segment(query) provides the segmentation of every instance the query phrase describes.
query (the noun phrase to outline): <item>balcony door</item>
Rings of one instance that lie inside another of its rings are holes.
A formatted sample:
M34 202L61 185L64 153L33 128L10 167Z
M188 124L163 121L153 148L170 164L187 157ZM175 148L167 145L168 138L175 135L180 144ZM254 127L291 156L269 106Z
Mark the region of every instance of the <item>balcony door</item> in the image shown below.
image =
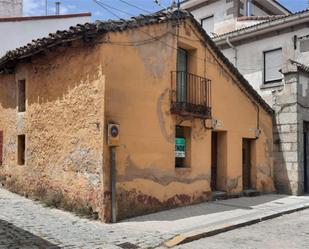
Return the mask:
M177 91L176 89L177 95L177 102L181 102L185 103L186 102L187 94L187 75L188 57L188 53L186 50L179 48L178 47L177 60Z

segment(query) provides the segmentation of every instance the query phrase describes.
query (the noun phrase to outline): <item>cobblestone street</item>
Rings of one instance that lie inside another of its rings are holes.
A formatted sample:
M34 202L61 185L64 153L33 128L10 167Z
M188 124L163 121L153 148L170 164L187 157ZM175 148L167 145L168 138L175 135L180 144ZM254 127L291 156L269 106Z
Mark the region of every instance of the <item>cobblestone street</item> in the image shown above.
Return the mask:
M10 248L34 248L32 249L41 248L48 248L52 249L60 248L43 239L17 227L12 224L2 220L0 220L0 247L1 249Z
M0 187L0 249L54 249L58 248L85 249L138 249L163 248L163 244L178 236L203 229L209 229L218 225L225 227L234 222L242 222L263 217L267 214L277 214L285 210L294 210L298 208L309 207L309 196L298 197L278 195L267 195L250 198L246 197L210 202L159 212L122 221L116 224L105 224L101 222L81 218L71 213L57 209L46 207L40 203L15 194ZM178 247L182 249L189 248L278 248L309 248L309 211L303 211L253 226L225 233L205 240L201 240Z
M199 240L183 245L176 247L178 249L255 249L259 248L268 249L302 249L309 248L309 209L284 216L271 220L265 221L260 223L217 235L215 236Z
M120 223L112 225L80 218L70 213L55 209L45 207L41 204L9 192L0 188L0 249L34 249L38 248L42 249L61 248L85 248L93 249L97 248L108 249L119 248L117 249L152 248L157 246L163 241L172 236L166 232L154 231L144 231L143 227L134 227Z

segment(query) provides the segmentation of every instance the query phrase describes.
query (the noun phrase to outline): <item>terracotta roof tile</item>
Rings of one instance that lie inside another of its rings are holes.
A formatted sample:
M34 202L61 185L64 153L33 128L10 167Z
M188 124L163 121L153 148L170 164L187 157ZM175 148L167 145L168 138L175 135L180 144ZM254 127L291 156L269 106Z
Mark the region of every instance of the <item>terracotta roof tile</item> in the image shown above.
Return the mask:
M218 35L217 37L216 35L216 40L221 39L219 38L224 37L228 35L236 34L237 32L244 31L248 30L252 28L257 28L261 27L262 28L264 24L272 24L270 23L277 21L275 20L279 20L283 19L303 14L307 12L309 13L309 10L307 9L292 14L279 16L275 16L277 17L272 19L267 19L263 22L257 23L257 24L246 27L232 31Z
M0 73L5 71L10 68L15 67L16 64L23 59L38 54L46 49L58 46L69 41L88 38L109 32L120 32L127 29L132 29L143 26L158 23L165 23L174 20L181 20L190 19L195 27L203 37L206 44L210 46L212 49L227 67L235 76L244 89L269 113L274 114L273 110L254 89L242 75L234 66L223 54L208 35L202 27L189 12L181 10L180 11L168 12L159 12L149 15L142 15L126 20L120 20L98 21L94 23L87 23L82 25L80 24L72 27L68 30L60 31L51 34L47 37L35 40L25 46L16 49L8 52L0 60Z
M238 16L237 21L248 21L252 20L261 21L266 20L266 21L279 19L288 16L286 15L273 15L271 16L245 16L239 17Z
M304 72L309 73L309 67L303 64L298 62L291 59L289 61L293 64L300 70Z

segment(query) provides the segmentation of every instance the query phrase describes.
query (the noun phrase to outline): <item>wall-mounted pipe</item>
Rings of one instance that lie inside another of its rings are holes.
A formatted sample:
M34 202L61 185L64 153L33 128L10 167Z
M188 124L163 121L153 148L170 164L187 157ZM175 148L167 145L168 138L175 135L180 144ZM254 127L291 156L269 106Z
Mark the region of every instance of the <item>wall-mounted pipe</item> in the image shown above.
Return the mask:
M238 51L236 47L230 42L229 37L230 36L227 36L226 41L227 44L233 49L235 54L234 56L234 60L235 64L234 64L237 69L238 57Z
M252 0L247 0L247 16L251 16L252 14Z

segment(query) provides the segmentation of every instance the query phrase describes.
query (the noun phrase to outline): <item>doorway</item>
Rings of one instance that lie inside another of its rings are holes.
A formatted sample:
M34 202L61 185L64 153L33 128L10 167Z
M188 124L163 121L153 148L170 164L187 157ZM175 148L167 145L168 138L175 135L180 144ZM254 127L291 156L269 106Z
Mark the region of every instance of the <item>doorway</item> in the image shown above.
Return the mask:
M216 191L217 189L217 181L218 163L218 133L216 132L212 132L211 143L211 189L212 191Z
M252 188L251 179L251 140L249 139L243 139L242 151L242 155L243 173L243 178L242 176L243 182L243 190L247 190Z
M217 192L226 192L226 188L227 162L227 132L225 131L214 131L212 132L211 141L211 180L210 184L211 186L211 190Z
M304 148L303 146L304 152L304 191L305 193L309 193L309 169L308 171L309 163L309 137L308 139L309 133L309 122L304 122L304 135L303 133L304 141Z

